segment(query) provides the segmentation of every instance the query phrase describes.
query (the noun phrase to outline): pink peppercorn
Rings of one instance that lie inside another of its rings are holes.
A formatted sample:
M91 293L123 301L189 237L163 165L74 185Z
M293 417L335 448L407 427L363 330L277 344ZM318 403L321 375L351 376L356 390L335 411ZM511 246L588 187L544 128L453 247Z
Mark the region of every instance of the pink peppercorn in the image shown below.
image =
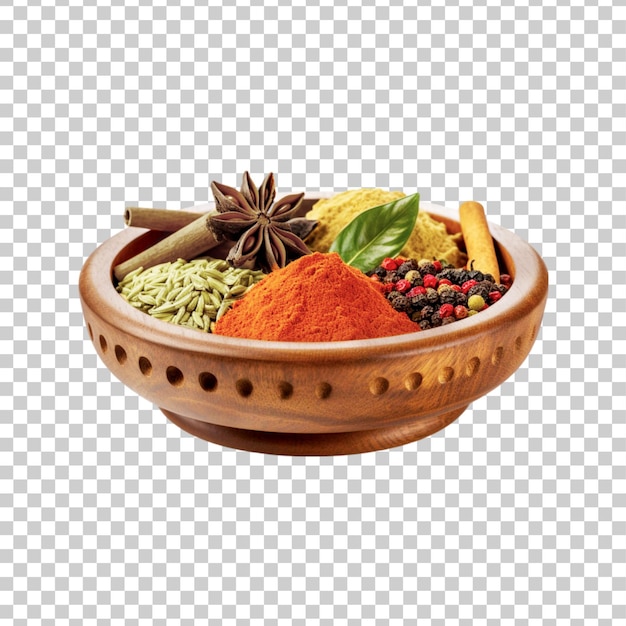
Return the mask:
M491 291L493 292L489 292L488 297L490 302L495 302L501 298L502 294L498 291Z
M433 266L434 266L436 271L439 272L442 270L442 265L440 261L439 260L435 260L434 262L433 260Z
M423 286L426 288L436 288L438 281L436 277L434 275L430 274L426 274L423 278Z
M452 304L446 303L442 305L441 306L439 310L439 311L441 318L451 317L454 313L454 308Z
M388 257L383 260L381 264L384 269L388 271L392 271L396 269L397 269L398 266L397 261L391 258Z
M422 286L416 286L411 289L411 290L407 292L406 296L410 298L421 294L425 294L426 293L426 289Z
M452 283L449 279L443 278L441 279L439 279L439 285L452 285Z
M468 310L465 306L461 305L457 305L454 309L454 314L456 319L463 319L467 317L468 315Z
M463 293L466 295L471 288L472 287L477 284L477 280L471 279L469 280L464 282L461 287Z
M395 290L401 293L403 293L407 291L411 288L411 284L408 280L402 279L401 279L396 282L395 286Z

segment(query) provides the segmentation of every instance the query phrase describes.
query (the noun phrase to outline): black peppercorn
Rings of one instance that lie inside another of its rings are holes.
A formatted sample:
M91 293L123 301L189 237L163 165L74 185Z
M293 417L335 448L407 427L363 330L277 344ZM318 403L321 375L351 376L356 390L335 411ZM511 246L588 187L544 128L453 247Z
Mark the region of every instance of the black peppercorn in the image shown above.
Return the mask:
M445 304L447 303L452 304L456 304L456 296L458 292L451 289L442 291L439 295L439 299L441 304Z
M455 292L455 305L461 305L465 306L467 303L467 295L461 292Z
M425 294L418 294L410 299L411 306L415 309L420 309L428 305L428 300Z
M398 311L404 312L408 311L411 307L410 306L409 299L405 296L397 292L393 292L397 294L397 295L389 299L394 309Z
M468 272L469 278L470 279L477 280L475 281L480 282L484 280L484 274L481 272L477 270L472 270Z
M422 277L426 275L426 274L430 274L435 275L437 272L436 268L433 263L429 262L422 263L420 262L419 266L419 270Z
M397 272L403 277L405 277L406 273L412 270L418 270L418 265L414 260L410 259L404 262L397 268Z
M424 319L428 319L432 316L435 311L435 308L429 305L425 306L421 309L421 318Z
M436 327L441 326L442 322L441 314L437 311L430 316L430 322L432 327Z
M427 299L430 304L437 304L439 301L439 295L438 293L435 289L429 288L426 289L426 294L425 294Z

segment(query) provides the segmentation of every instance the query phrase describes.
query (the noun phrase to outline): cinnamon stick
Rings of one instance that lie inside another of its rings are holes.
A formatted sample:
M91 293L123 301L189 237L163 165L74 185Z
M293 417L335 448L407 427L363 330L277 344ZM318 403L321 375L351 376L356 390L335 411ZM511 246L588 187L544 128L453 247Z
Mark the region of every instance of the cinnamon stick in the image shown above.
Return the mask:
M197 219L202 213L194 211L189 211L136 207L126 207L124 215L124 219L126 226L139 227L147 228L153 230L167 232L174 232L186 226Z
M492 236L487 222L483 206L476 202L470 201L462 203L459 209L461 228L467 251L468 261L468 266L485 273L489 273L493 276L496 283L500 283L500 276L498 263Z
M155 265L181 258L189 260L217 246L222 240L209 227L210 214L202 214L193 221L144 251L114 267L114 275L120 281L129 273L140 267L146 269Z

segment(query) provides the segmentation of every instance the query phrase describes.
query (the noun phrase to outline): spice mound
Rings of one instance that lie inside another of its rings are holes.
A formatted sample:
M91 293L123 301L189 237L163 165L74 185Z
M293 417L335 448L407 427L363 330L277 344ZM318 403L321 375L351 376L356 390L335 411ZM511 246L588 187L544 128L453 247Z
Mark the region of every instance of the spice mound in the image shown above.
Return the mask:
M235 337L275 341L321 342L366 339L411 333L420 330L419 325L413 322L403 313L394 310L381 291L380 286L359 271L345 264L337 253L315 253L298 259L268 275L235 304L216 324L214 333Z
M341 230L358 215L368 209L396 200L405 196L404 192L364 188L339 193L331 197L319 200L305 216L309 219L318 221L318 226L307 239L307 245L312 251L327 252ZM425 212L419 212L414 230L399 255L405 258L445 259L448 263L460 268L466 263L467 257L458 247L461 235L449 235L444 224L435 220Z
M395 311L403 312L423 330L446 325L473 315L488 308L499 301L508 291L512 284L512 277L507 274L500 275L500 282L496 283L493 275L472 269L455 268L451 265L444 266L438 261L387 258L371 273L371 279L381 285L386 296Z

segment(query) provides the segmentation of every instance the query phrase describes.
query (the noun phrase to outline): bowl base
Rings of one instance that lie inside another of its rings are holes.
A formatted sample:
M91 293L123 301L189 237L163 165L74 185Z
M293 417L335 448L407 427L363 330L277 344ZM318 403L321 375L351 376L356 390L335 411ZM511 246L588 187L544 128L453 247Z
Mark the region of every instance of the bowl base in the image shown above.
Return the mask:
M186 417L165 409L160 409L169 420L191 435L222 446L248 451L279 455L304 456L322 456L356 454L397 447L432 435L455 421L465 411L467 405L449 412L425 419L417 418L415 422L399 426L362 431L311 434L258 431L221 426Z

